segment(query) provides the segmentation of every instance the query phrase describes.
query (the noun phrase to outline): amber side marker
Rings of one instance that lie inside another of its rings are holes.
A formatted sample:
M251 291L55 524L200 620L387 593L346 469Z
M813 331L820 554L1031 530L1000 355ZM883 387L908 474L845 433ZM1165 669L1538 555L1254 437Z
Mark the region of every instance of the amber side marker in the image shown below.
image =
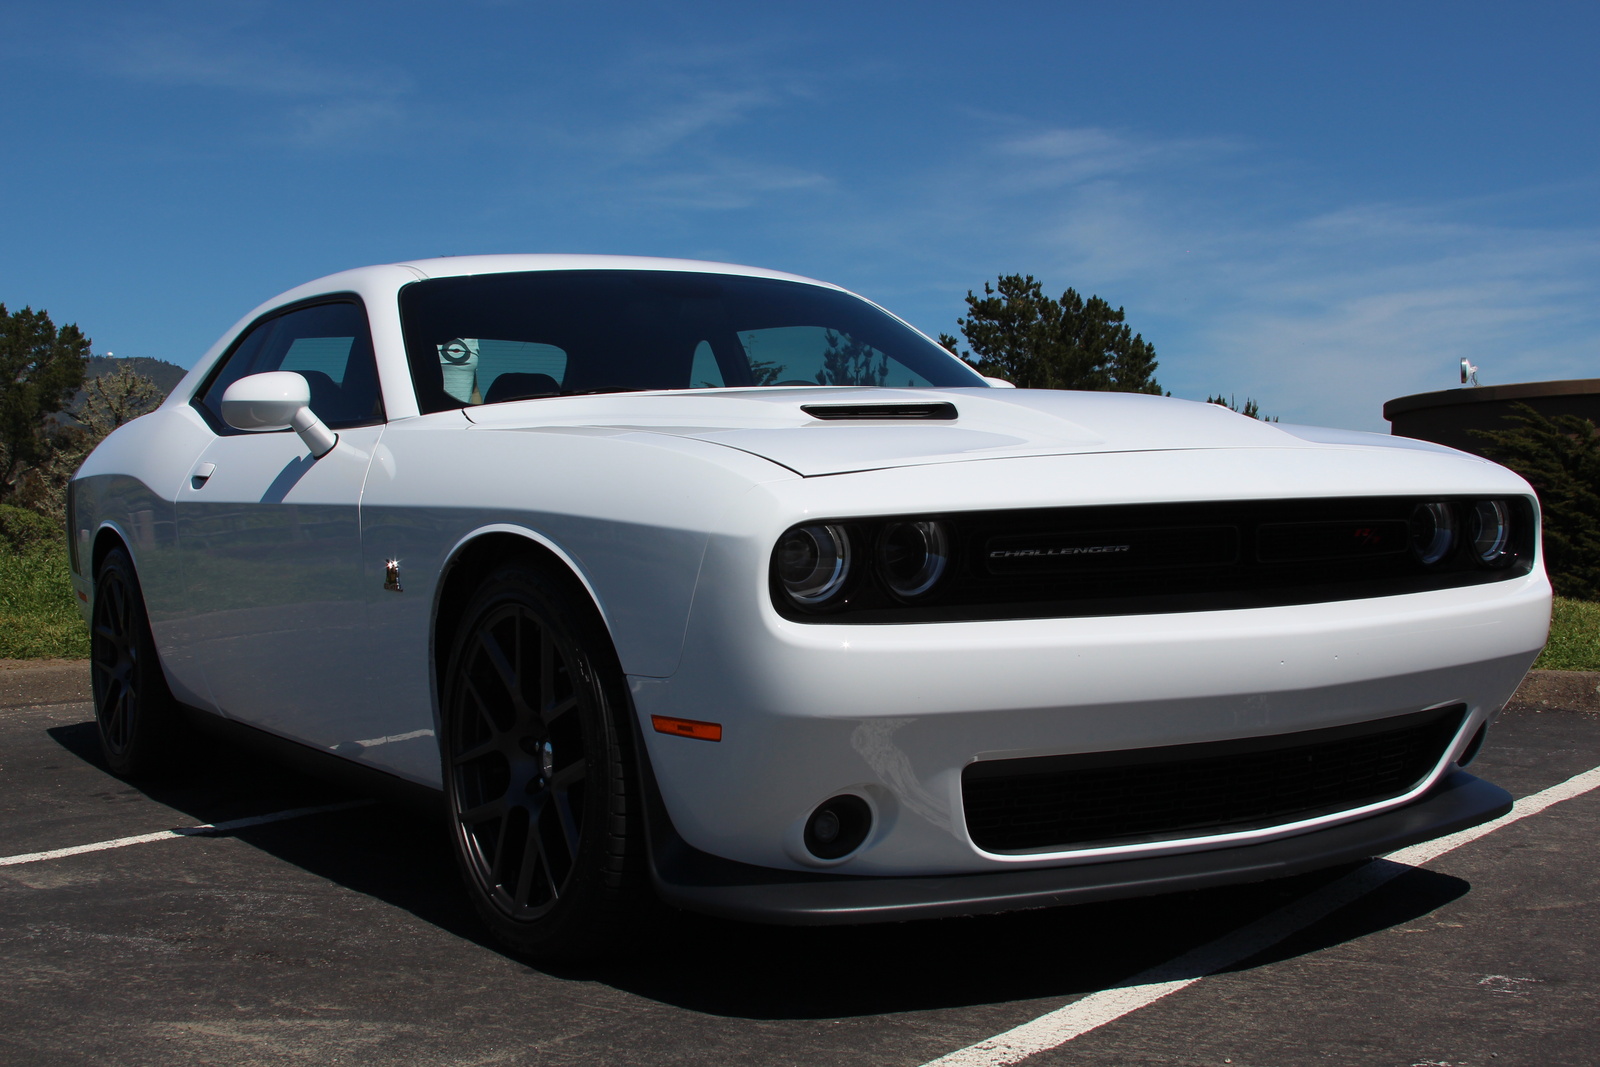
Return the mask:
M722 739L722 724L656 715L651 715L652 723L655 730L661 733L717 742Z

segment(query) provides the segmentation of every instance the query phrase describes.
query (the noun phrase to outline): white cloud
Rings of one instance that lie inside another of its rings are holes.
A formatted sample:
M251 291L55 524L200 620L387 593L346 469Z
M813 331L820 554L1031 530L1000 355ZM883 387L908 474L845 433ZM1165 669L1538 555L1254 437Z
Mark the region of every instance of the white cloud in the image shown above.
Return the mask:
M179 28L176 19L129 17L108 20L76 46L98 72L132 82L183 89L221 91L264 106L270 119L246 111L253 119L240 127L248 137L289 142L302 147L348 146L369 142L402 126L408 117L404 102L413 84L406 72L363 57L354 59L347 49L318 49L319 37L303 40L268 30L274 13L252 4L209 9L205 20L185 20Z
M1292 161L1275 161L1264 146L1222 140L1158 139L1095 127L1010 130L926 183L922 203L899 210L899 226L878 224L905 239L942 212L955 221L943 225L944 265L953 242L970 262L1033 274L1058 292L1068 286L1127 306L1130 324L1158 346L1163 386L1195 399L1219 388L1258 398L1266 411L1291 419L1385 431L1381 403L1400 394L1450 387L1461 356L1482 366L1484 382L1594 375L1600 364L1600 232L1512 225L1483 202L1325 206L1294 176Z

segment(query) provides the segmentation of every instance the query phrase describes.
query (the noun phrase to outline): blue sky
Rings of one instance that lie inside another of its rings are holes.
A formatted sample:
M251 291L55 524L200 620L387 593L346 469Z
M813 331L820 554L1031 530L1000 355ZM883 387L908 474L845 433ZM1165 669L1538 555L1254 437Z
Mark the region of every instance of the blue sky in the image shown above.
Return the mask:
M0 303L41 307L89 332L97 350L191 364L236 317L277 291L344 267L449 253L571 251L681 256L756 264L832 280L878 300L930 333L953 330L967 291L1002 273L1033 273L1054 295L1069 286L1108 298L1158 350L1160 382L1177 396L1250 395L1285 419L1384 431L1383 400L1453 385L1462 356L1490 383L1600 375L1600 4L1015 3L990 10L968 4L530 3L6 3L0 7Z

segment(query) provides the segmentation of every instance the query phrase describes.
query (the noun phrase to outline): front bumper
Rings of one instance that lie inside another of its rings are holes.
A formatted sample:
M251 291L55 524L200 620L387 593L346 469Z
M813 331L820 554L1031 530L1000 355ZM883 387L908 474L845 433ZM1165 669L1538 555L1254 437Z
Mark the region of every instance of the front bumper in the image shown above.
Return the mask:
M1514 691L1547 636L1550 590L1542 570L1483 585L1346 600L1153 614L850 625L824 617L798 621L776 611L768 584L773 547L783 530L804 518L927 514L939 500L1002 511L1055 492L1092 503L1226 499L1243 484L1322 486L1328 494L1416 491L1413 479L1443 492L1512 492L1513 476L1455 456L1433 471L1327 454L1321 467L1303 455L1281 470L1259 456L1198 452L942 465L937 471L899 470L762 485L709 536L675 670L664 674L628 673L644 753L659 783L662 807L677 835L699 852L756 868L889 879L948 878L1106 864L1289 840L1408 807L1430 792ZM998 853L972 839L962 777L974 762L1117 753L1279 737L1384 720L1455 703L1468 712L1457 739L1411 789L1380 803L1243 831L1095 846L1064 837L1058 846ZM858 795L875 811L871 836L843 859L819 859L804 845L804 826L817 806L840 794ZM719 744L656 732L650 726L653 715L721 724Z
M1505 790L1457 769L1419 799L1399 809L1291 837L1241 846L1072 866L931 877L869 877L777 870L729 861L697 850L682 840L661 813L659 798L651 805L650 856L654 887L663 901L681 908L739 920L800 925L834 925L992 913L1151 895L1279 878L1361 860L1480 824L1510 812L1513 800Z

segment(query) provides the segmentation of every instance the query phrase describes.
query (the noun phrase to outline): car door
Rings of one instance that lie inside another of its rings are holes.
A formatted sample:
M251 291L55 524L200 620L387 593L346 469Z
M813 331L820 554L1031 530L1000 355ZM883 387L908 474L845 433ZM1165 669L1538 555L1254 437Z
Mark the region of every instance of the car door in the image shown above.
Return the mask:
M214 434L179 493L176 507L178 551L194 630L193 645L215 705L226 716L320 746L332 747L351 739L369 672L377 669L366 647L359 506L364 480L385 424L366 311L355 297L291 306L258 322L244 334L193 401ZM316 459L294 431L244 432L231 428L221 419L221 397L229 385L246 375L278 370L299 372L309 381L312 409L339 437L333 449Z

